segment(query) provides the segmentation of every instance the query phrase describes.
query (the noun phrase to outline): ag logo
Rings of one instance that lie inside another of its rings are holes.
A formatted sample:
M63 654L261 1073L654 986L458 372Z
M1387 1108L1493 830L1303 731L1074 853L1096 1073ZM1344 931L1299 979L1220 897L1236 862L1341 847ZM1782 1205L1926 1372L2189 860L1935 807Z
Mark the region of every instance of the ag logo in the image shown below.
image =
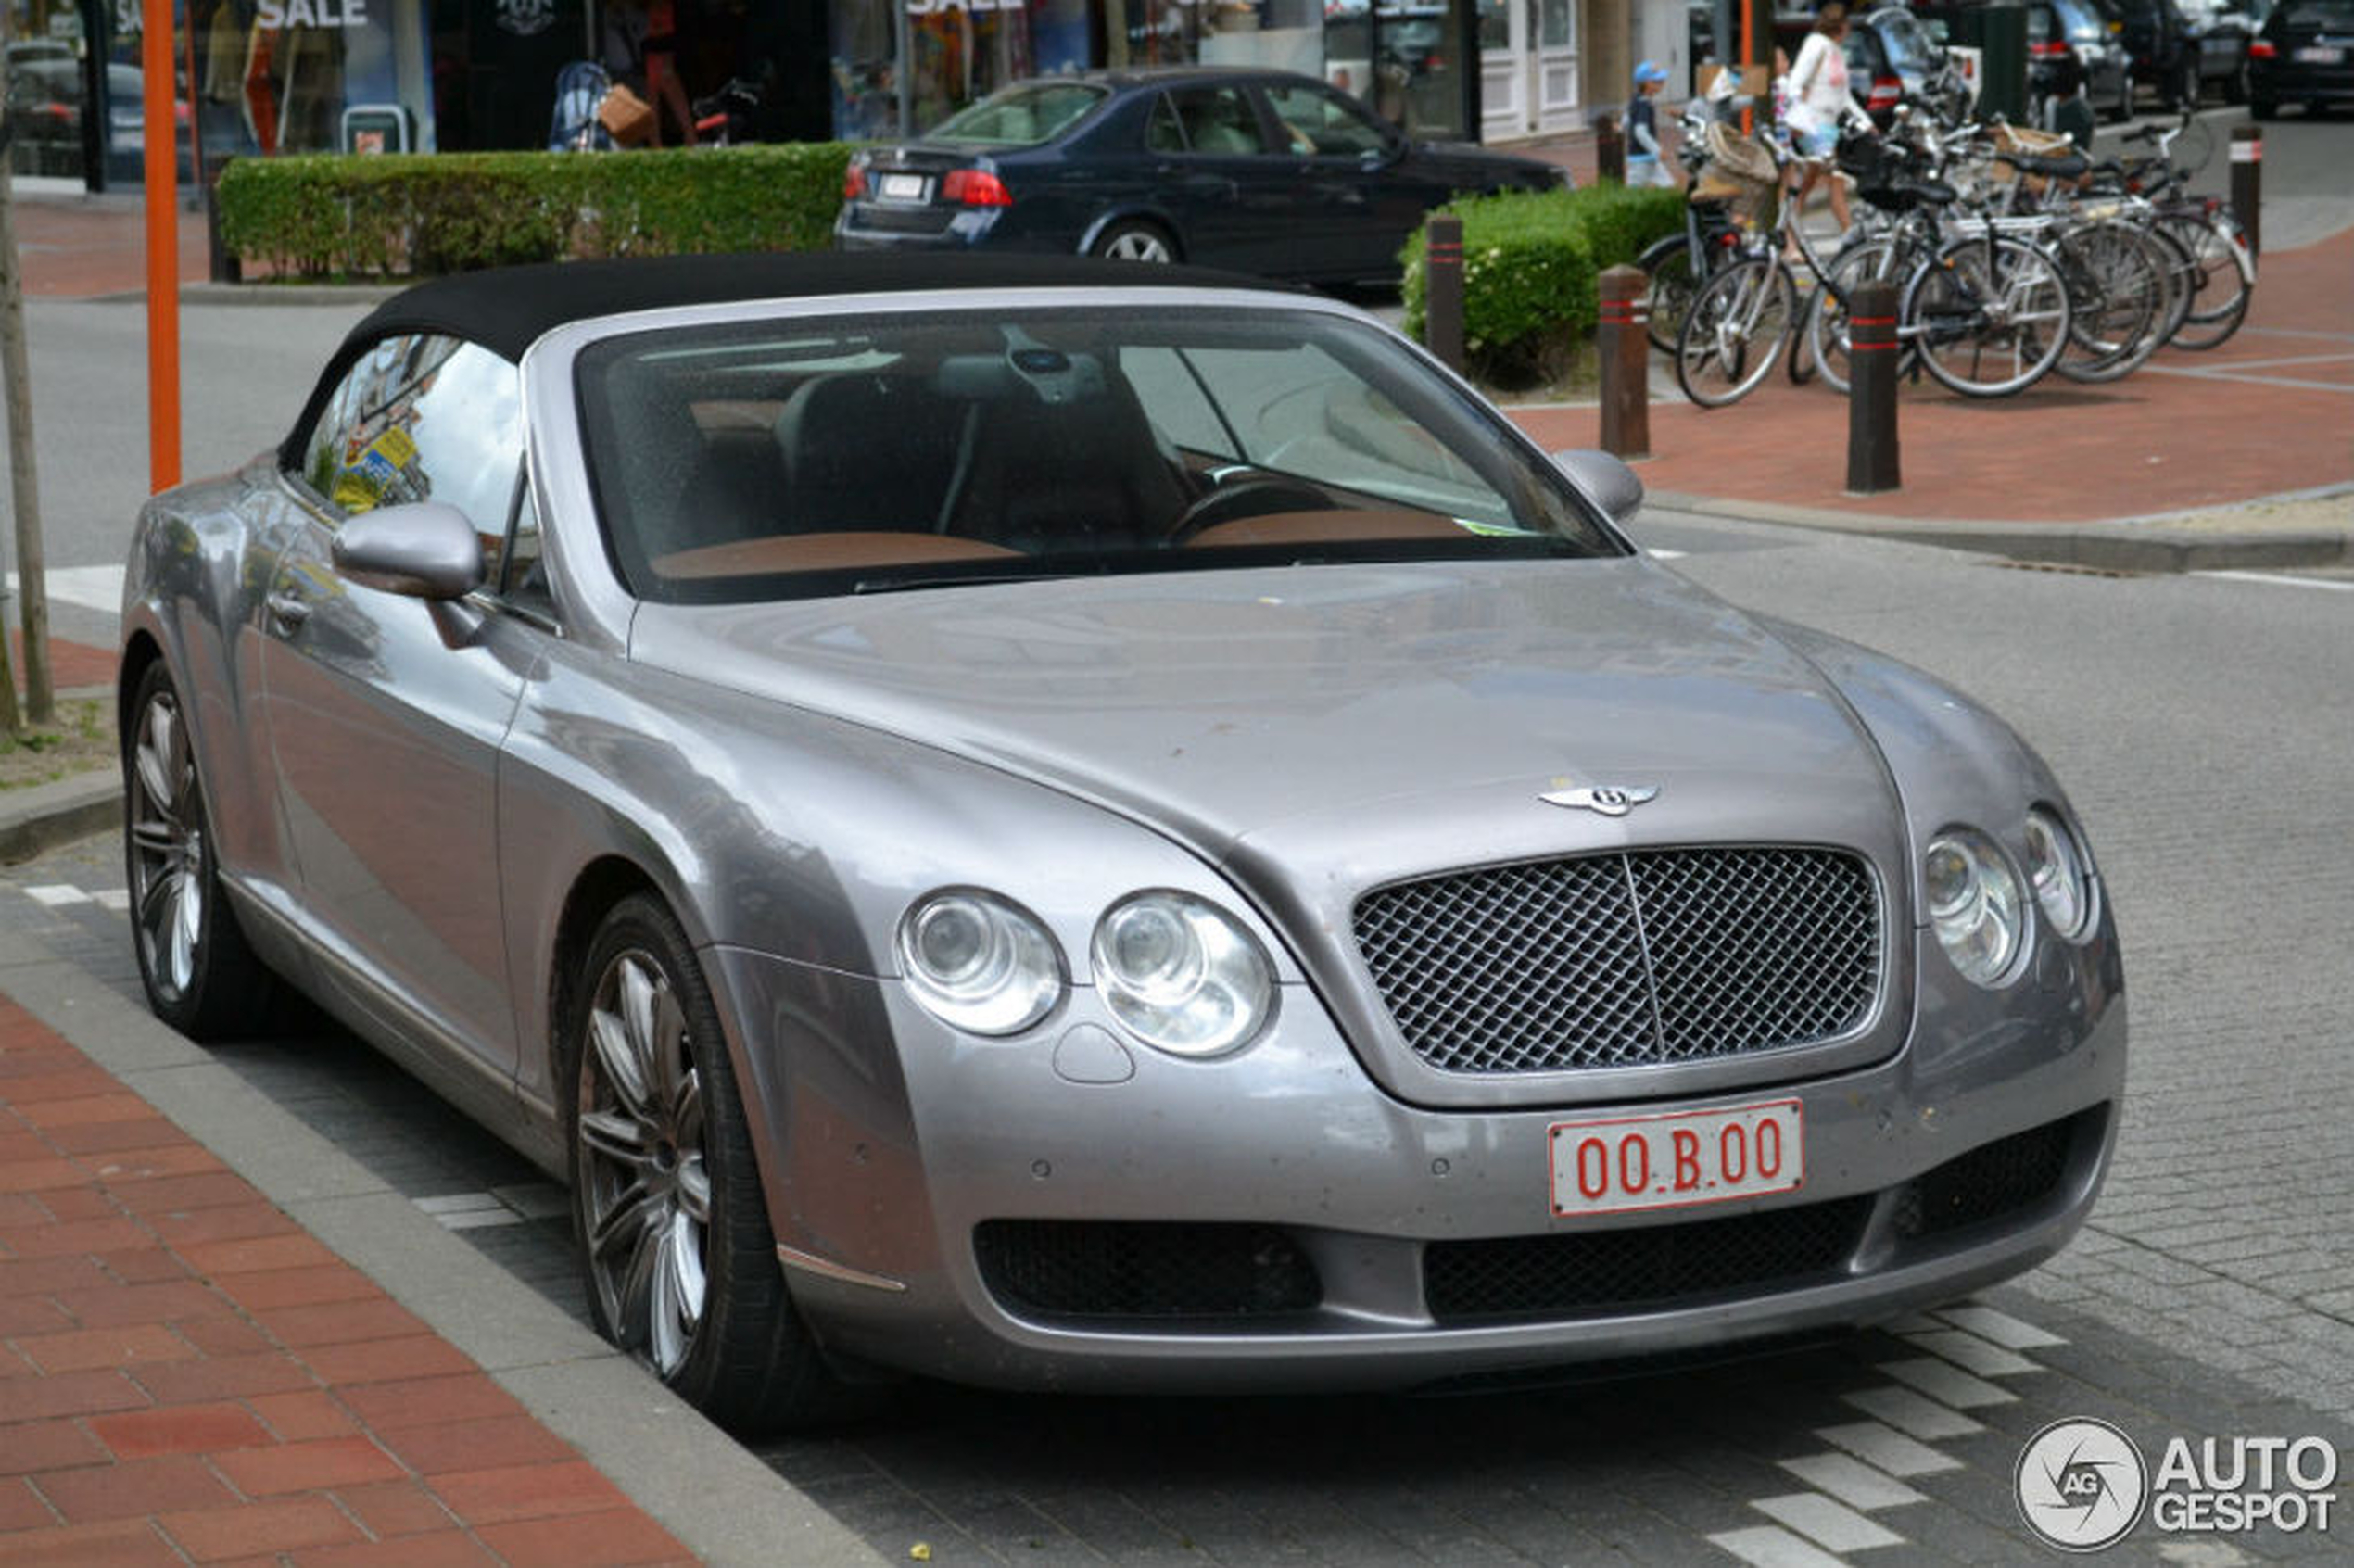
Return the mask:
M2106 1549L2124 1537L2140 1520L2147 1494L2147 1472L2141 1451L2124 1432L2105 1421L2079 1418L2055 1422L2037 1432L2022 1449L2015 1472L2015 1491L2021 1518L2042 1540L2062 1550L2085 1553Z

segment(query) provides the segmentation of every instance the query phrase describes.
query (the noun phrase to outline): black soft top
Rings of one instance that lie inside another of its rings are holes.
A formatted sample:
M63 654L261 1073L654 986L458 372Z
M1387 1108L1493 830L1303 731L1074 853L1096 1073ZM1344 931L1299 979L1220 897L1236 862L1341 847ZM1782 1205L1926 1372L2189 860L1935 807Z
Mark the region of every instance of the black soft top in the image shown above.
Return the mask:
M984 288L1185 286L1286 289L1285 285L1218 270L1062 256L1000 256L944 253L773 252L591 260L521 266L452 275L417 285L384 302L354 327L323 372L279 454L282 467L299 467L302 443L348 369L369 347L388 336L419 333L442 334L475 342L513 362L546 332L579 320L678 306L873 293L915 293Z
M985 288L1185 286L1280 288L1262 280L1209 269L1144 265L1068 256L800 252L653 258L541 264L460 274L423 283L385 302L352 329L337 360L390 335L426 332L473 340L513 362L547 332L579 320L677 306L866 293L900 293Z

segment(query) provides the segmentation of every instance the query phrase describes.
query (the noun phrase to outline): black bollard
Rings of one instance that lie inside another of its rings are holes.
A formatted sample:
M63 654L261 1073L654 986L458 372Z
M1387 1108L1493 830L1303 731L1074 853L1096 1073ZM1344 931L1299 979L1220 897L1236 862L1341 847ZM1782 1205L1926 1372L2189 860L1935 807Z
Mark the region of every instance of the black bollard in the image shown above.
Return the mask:
M1870 280L1856 286L1848 297L1850 396L1847 489L1850 494L1869 494L1901 488L1897 415L1898 358L1898 294L1894 283Z
M2260 253L2260 211L2262 160L2262 129L2250 123L2233 127L2230 143L2231 185L2231 206L2243 230L2251 255Z
M1648 398L1647 275L1636 267L1618 264L1600 273L1597 342L1601 382L1601 449L1623 459L1649 457Z
M1431 217L1426 227L1425 340L1430 351L1450 369L1461 374L1464 367L1462 228L1460 218L1443 214Z
M1596 138L1597 181L1625 183L1626 143L1616 115L1605 113L1596 116L1594 126Z

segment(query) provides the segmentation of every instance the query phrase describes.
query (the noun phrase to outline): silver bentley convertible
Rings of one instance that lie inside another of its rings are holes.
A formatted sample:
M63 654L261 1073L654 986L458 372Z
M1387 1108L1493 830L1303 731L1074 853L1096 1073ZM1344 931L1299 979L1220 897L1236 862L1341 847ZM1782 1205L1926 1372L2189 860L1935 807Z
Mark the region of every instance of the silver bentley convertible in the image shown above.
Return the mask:
M275 985L304 993L568 1182L596 1321L681 1394L739 1429L804 1422L885 1371L1017 1388L1190 1390L1447 1385L1867 1324L2019 1272L2062 1247L2095 1201L2115 1137L2127 1051L2120 964L2103 887L2060 785L2006 725L1930 677L1853 645L1735 611L1628 544L1640 487L1614 459L1543 452L1416 348L1353 309L1209 273L1056 259L774 257L579 264L441 280L391 299L352 332L278 450L148 504L130 555L120 691L136 959L155 1011L198 1038L256 1028Z

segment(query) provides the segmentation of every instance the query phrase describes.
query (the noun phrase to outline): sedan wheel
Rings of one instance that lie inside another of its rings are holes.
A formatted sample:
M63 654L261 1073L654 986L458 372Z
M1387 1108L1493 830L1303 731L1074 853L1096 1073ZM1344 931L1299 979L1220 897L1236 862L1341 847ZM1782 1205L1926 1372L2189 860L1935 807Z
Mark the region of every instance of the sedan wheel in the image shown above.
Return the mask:
M195 1039L210 1040L250 1031L266 1018L272 980L250 950L221 892L208 812L185 716L166 668L159 661L147 665L133 694L132 724L122 744L126 793L126 867L137 965L151 1009L164 1021Z
M778 1429L829 1412L840 1395L787 1296L759 1184L751 1138L713 1002L687 938L666 908L647 896L624 899L601 924L581 972L586 982L567 1036L573 1202L592 1313L599 1330L715 1421L743 1432Z
M1108 259L1153 263L1170 263L1176 259L1175 247L1167 233L1154 224L1139 221L1121 221L1111 225L1096 239L1091 254Z

